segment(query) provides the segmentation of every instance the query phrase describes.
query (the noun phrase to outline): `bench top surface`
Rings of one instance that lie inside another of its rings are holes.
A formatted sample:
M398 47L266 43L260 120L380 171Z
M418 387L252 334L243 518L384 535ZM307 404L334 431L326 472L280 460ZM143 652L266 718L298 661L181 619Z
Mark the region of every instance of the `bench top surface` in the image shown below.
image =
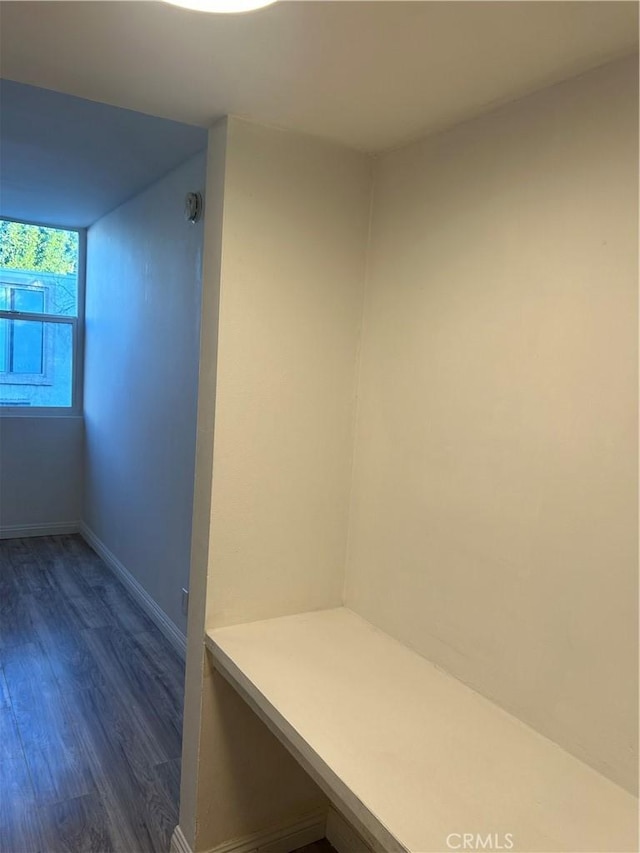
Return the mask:
M218 669L235 686L370 843L379 850L404 850L422 853L462 849L463 833L491 837L492 849L552 853L563 851L614 853L637 850L637 799L508 713L350 611L338 608L209 630L206 641Z

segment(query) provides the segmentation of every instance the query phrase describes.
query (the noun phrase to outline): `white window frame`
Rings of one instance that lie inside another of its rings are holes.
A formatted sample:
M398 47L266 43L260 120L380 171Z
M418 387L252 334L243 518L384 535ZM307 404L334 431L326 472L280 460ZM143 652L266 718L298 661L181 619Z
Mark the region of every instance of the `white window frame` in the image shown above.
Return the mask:
M0 319L24 320L47 323L61 323L72 327L72 404L66 407L20 406L0 405L0 417L77 417L82 415L83 407L82 399L83 377L86 252L86 229L36 221L23 220L2 216L2 220L78 233L77 313L77 317L26 312L0 310ZM19 383L10 382L11 385Z

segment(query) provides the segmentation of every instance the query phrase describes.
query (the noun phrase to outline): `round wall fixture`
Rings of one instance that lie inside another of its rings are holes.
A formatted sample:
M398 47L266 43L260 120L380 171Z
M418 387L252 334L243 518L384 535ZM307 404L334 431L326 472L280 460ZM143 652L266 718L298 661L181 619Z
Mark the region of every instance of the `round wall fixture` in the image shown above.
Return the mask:
M203 203L202 195L198 192L190 192L186 194L184 210L185 218L188 221L194 223L199 221L202 215Z
M277 0L164 0L170 4L197 11L212 13L228 14L249 12L250 11L274 4Z

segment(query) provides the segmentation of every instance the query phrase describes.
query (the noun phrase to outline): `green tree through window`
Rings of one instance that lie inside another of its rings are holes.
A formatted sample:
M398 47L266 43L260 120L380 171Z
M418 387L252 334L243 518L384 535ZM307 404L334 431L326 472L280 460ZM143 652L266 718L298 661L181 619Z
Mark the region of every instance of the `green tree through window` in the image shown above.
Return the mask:
M78 318L78 284L79 232L0 219L0 407L69 407L73 405L73 386L75 370L75 346Z
M0 267L63 274L77 274L78 254L78 234L74 232L32 225L4 220L0 220Z

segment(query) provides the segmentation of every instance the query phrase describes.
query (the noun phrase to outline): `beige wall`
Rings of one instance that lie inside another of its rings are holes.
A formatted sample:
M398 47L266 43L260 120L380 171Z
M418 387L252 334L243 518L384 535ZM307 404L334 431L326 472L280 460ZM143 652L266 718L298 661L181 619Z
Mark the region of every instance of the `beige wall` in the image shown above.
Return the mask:
M544 91L377 160L363 340L346 595L348 605L625 786L636 785L637 717L637 58L633 58Z
M212 475L213 441L216 394L216 365L225 169L227 134L227 119L219 122L209 130L207 154L203 255L196 451L189 593L189 611L187 638L180 803L180 826L192 850L196 850L196 832L198 823L199 795L206 797L209 791L200 783L200 754L210 748L210 727L203 716L204 688L210 672L203 641L207 593Z
M361 319L370 196L370 165L368 158L327 143L230 118L210 131L197 454L180 825L192 849L200 851L259 830L281 826L327 805L320 791L238 695L213 671L203 652L204 628L341 604L343 588L352 459L357 345Z
M220 311L211 539L215 545L210 558L209 627L339 605L342 599L353 444L353 411L358 337L361 320L370 194L370 165L367 157L304 135L279 131L230 118L226 167Z
M326 803L314 785L237 695L211 669L202 644L204 629L345 603L629 789L635 782L637 675L637 88L635 59L598 70L376 160L308 138L231 118L212 129L209 148L196 489L193 537L181 826L194 851L290 821Z

